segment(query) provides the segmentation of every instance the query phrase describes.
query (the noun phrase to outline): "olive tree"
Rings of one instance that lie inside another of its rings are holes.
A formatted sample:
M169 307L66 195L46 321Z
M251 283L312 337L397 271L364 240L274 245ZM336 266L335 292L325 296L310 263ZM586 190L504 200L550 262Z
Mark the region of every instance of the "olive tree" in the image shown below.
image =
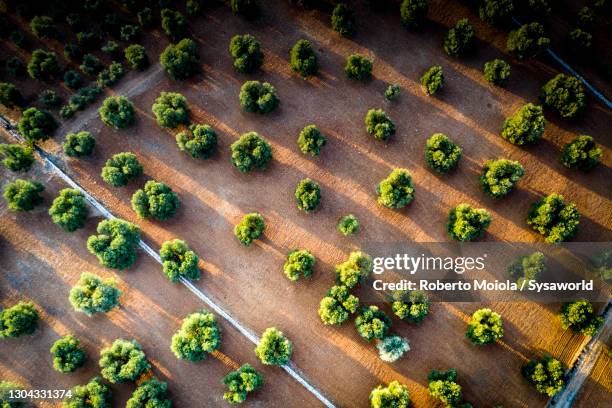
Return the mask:
M66 188L60 191L58 196L54 200L48 212L53 222L67 232L72 232L83 227L85 223L88 213L85 196L82 192L76 189Z
M363 55L359 54L351 54L347 59L345 67L345 73L347 78L362 81L364 81L371 78L371 74L373 66L373 62Z
M65 72L63 77L63 81L66 86L73 89L76 89L80 87L82 83L82 78L80 74L76 71L71 69Z
M99 365L101 369L101 374L103 378L114 384L121 384L127 382L134 382L151 367L139 343L134 340L116 339L110 346L102 349L100 353Z
M241 244L248 246L256 239L261 236L265 228L264 218L258 213L249 213L244 216L240 223L237 224L234 229L234 234Z
M292 48L290 54L290 66L292 70L298 73L305 78L317 75L318 71L318 59L311 42L305 39L299 39Z
M31 335L36 331L40 318L39 313L33 303L21 301L14 305L0 311L0 339L5 338L15 338L24 335Z
M246 81L242 86L239 93L239 100L241 108L246 112L265 114L270 113L278 107L280 100L277 95L275 87L266 82L261 83L261 82L253 80L254 81Z
M17 212L26 211L30 211L34 209L34 207L42 203L43 199L39 194L44 191L44 187L40 182L21 179L17 179L9 184L8 183L4 190L3 196L7 202L9 210Z
M576 168L582 170L590 170L598 165L603 154L602 150L595 142L592 136L582 135L575 138L570 142L565 145L562 153L561 160L563 165L569 168Z
M400 86L396 84L390 84L386 89L384 93L385 99L389 101L394 101L400 96L401 90Z
M126 186L129 181L134 179L143 174L143 167L139 162L135 154L128 152L123 152L114 155L106 161L105 165L102 170L101 176L104 181L114 187Z
M284 273L287 278L292 281L296 281L302 277L307 278L311 277L313 273L316 260L314 256L307 250L304 249L300 250L294 250L288 253L287 258L283 267Z
M449 29L444 39L443 47L446 53L450 56L457 57L466 54L473 48L475 36L475 30L466 17L462 19L458 20L455 26Z
M391 321L385 313L376 306L371 305L362 307L355 321L356 328L361 337L367 341L370 341L375 339L382 340L387 334L391 326Z
M474 312L468 322L466 336L473 344L478 345L492 344L503 337L503 324L501 315L487 308L483 308Z
M377 200L379 204L389 208L396 209L403 208L414 200L415 190L410 172L406 169L400 168L393 170L388 177L383 180L377 185L376 190L378 196Z
M146 49L141 45L137 44L132 44L124 49L124 56L130 68L134 70L142 71L148 67L150 63L148 57L146 53Z
M559 315L563 328L572 330L573 332L580 333L586 336L595 336L604 324L604 317L596 315L593 305L588 301L583 299L575 301L564 303L561 308Z
M318 312L320 318L325 325L340 325L350 317L350 315L356 312L359 305L359 299L350 293L350 290L347 286L341 285L331 287L321 301Z
M16 77L20 76L26 72L26 65L23 60L18 57L12 57L6 61L5 65L5 69L8 74L12 76Z
M99 87L111 87L115 84L122 78L125 73L125 70L122 63L116 61L112 61L107 68L99 72L97 79L97 83Z
M492 217L485 209L479 208L473 208L469 205L465 203L461 203L452 209L449 214L449 220L447 226L447 231L450 237L460 242L471 241L482 237L492 221Z
M221 344L221 333L220 328L214 315L210 311L202 310L188 315L183 321L180 329L172 336L171 345L171 349L177 358L192 361L200 361L206 358L206 356L219 348Z
M355 31L355 19L353 10L345 3L338 3L334 8L332 12L331 19L331 23L333 30L339 33L344 36L348 36L352 35Z
M135 120L135 116L134 105L127 97L119 95L120 96L110 96L105 99L98 111L102 122L117 129L124 129L134 124Z
M36 49L32 54L31 58L27 66L27 71L30 77L34 79L47 80L57 74L60 70L56 54L53 52L48 52L41 49Z
M360 226L359 222L356 217L352 213L342 217L338 223L337 228L339 232L345 236L348 236L356 233L360 231Z
M138 38L140 33L140 29L138 26L130 24L125 24L127 25L122 26L120 30L120 37L122 41L129 42L134 40Z
M23 102L23 97L21 93L13 83L0 82L0 103L9 109L16 107L22 106Z
M102 63L98 57L92 54L87 53L83 57L82 64L78 67L86 74L91 75L95 75L102 71L103 67Z
M573 119L583 112L586 106L586 96L584 88L580 80L576 77L563 74L558 74L543 86L541 92L540 97L544 105L557 111L562 118L567 119Z
M607 281L612 280L612 251L607 250L603 250L596 253L591 257L590 262L591 271L598 277L603 281Z
M49 89L45 89L39 94L38 99L39 103L43 105L48 108L56 107L60 104L62 100L56 91ZM2 84L0 84L0 101L2 97Z
M26 407L25 403L19 400L12 398L11 392L19 391L26 389L23 385L18 383L7 381L0 381L0 406L3 408L22 408Z
M544 35L544 27L539 23L533 22L531 23L522 25L519 29L510 32L506 45L506 51L519 60L525 60L535 57L543 51L550 43L550 39Z
M172 41L176 41L186 36L188 31L187 26L187 22L184 16L179 11L166 8L161 10L161 26L165 33L169 36Z
M191 124L188 129L177 133L176 137L176 143L180 150L185 152L193 158L199 158L206 159L212 156L216 149L217 145L217 134L211 126L199 124Z
M134 192L131 199L132 208L141 219L150 218L160 221L164 221L173 217L180 206L180 200L177 194L165 183L150 180L145 183L145 187Z
M240 73L251 73L257 70L263 65L264 55L261 50L261 46L255 37L249 34L245 34L243 35L236 35L230 40L229 49L230 54L233 59L233 65L236 71Z
M451 369L445 372L444 371L432 370L428 376L428 389L431 396L441 401L445 407L449 408L458 406L463 397L462 392L462 387L457 382L457 373L456 369Z
M263 333L259 342L255 350L256 355L264 365L276 365L281 366L287 364L291 357L293 349L293 344L281 331L273 327L266 329Z
M169 44L160 55L160 63L173 80L184 80L189 78L196 74L199 70L199 55L196 43L192 39L184 38L176 44Z
M379 352L379 356L382 361L389 362L395 362L405 354L410 348L408 340L399 336L393 335L391 336L387 336L382 339L382 341L378 342L376 346Z
M136 247L140 240L140 230L136 225L120 219L102 220L98 225L97 230L98 235L91 235L87 241L87 247L89 251L97 257L101 265L109 268L121 270L130 268L136 260Z
M479 11L479 18L490 24L499 25L504 24L509 21L514 10L514 5L513 0L484 0L480 2Z
M524 170L522 166L519 162L506 159L499 159L495 160L488 160L483 166L482 172L479 178L480 183L482 188L485 193L494 198L504 197L513 189L524 174Z
M320 203L321 194L319 184L309 178L307 178L300 181L296 187L295 193L295 197L297 204L298 209L308 212L314 211Z
M537 143L542 137L546 125L546 121L544 117L542 107L529 103L522 107L512 116L505 119L501 133L502 137L511 143L519 146Z
M306 126L300 133L297 142L301 152L313 156L319 156L321 148L324 147L327 141L326 137L324 136L314 124Z
M27 172L31 167L35 160L32 147L26 145L14 144L0 144L0 157L2 157L2 165L9 170L16 172Z
M382 109L370 109L367 113L364 120L367 132L375 137L375 139L385 141L391 138L395 133L395 125Z
M372 390L369 397L371 408L406 408L410 407L410 395L407 386L397 381L392 381L385 387L380 385Z
M81 274L78 283L71 288L69 296L69 300L74 309L78 311L83 312L90 316L96 313L106 313L119 306L119 299L122 293L118 288L114 279L103 279L92 273L85 272Z
M29 109L24 110L18 124L19 131L28 143L32 144L44 141L52 137L58 125L55 119L48 111L33 107L27 108Z
M231 152L231 159L232 163L240 172L247 173L255 168L260 169L265 169L272 158L272 151L269 143L255 132L249 132L244 134L235 142L230 146Z
M493 60L486 62L483 69L484 78L489 82L496 85L502 86L506 85L511 73L511 66L505 61L501 59L493 59Z
M76 133L69 133L65 136L65 140L62 146L64 153L68 156L72 157L76 157L89 156L92 152L95 146L96 141L92 134L88 131L81 131Z
M72 335L67 335L54 342L50 350L53 357L53 366L55 370L64 373L69 373L74 371L85 363L86 357L86 353L80 346L80 341Z
M420 324L429 313L430 302L426 293L424 292L414 290L416 291L397 291L393 293L391 297L391 309L396 316L403 320L413 324Z
M167 92L162 91L152 106L152 111L156 118L158 125L169 128L174 128L182 124L186 125L189 124L190 110L185 97L181 93Z
M30 27L32 31L35 36L41 39L49 38L53 38L57 37L58 33L56 24L52 17L46 16L34 16L30 22Z
M571 50L579 55L584 54L589 51L592 46L593 36L591 33L580 28L575 28L569 33L568 37L569 47Z
M462 154L462 149L458 146L449 138L445 135L441 133L435 133L426 141L425 156L425 160L430 168L440 173L446 173L457 167Z
M580 213L574 203L566 203L564 197L558 194L550 194L532 205L528 213L527 222L533 229L545 237L545 241L549 243L557 243L565 241L576 234L580 220Z
M112 395L110 387L103 382L99 377L94 377L88 384L77 386L71 390L71 395L63 400L63 408L111 408L111 395Z
M198 266L199 258L189 247L186 242L178 239L173 239L163 243L160 250L160 256L162 263L163 272L169 279L173 283L177 282L179 278L186 278L190 280L196 280L200 279L200 271Z
M565 369L562 363L550 356L546 356L540 359L535 359L523 366L521 371L526 380L534 386L539 393L551 397L558 393L565 385Z
M410 29L414 29L420 27L426 19L429 7L429 0L403 0L400 7L400 14L401 22L403 26Z
M519 257L516 261L509 265L507 269L508 275L518 283L521 288L525 281L537 281L542 273L546 270L545 257L542 252L535 252L531 254Z
M172 401L167 397L168 387L166 382L160 381L154 378L145 381L138 385L126 403L126 408L172 408Z
M352 251L349 255L348 259L335 267L336 281L338 284L343 285L349 288L353 288L366 279L371 273L373 269L373 264L371 256L361 251Z
M443 70L441 66L432 66L424 73L420 79L421 84L426 94L431 96L443 88L444 80Z
M227 401L231 404L238 404L242 403L246 400L248 393L255 391L263 385L263 376L248 363L241 366L238 370L230 372L223 380L223 384L227 385L228 391L223 394L223 399Z

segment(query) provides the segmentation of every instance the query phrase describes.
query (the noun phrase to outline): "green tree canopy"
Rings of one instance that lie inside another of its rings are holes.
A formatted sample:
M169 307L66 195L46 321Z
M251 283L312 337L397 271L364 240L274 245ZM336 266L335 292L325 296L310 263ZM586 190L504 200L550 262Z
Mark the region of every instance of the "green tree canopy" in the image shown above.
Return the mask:
M447 230L450 237L461 242L474 240L482 237L493 219L486 210L481 208L473 208L469 205L465 203L461 203L451 210L449 214L449 221L447 225Z
M152 378L138 385L138 386L126 403L126 408L172 408L172 401L167 396L168 387L166 382L160 381L154 378Z
M237 224L234 229L234 234L243 245L248 246L252 243L252 241L260 237L262 234L265 228L264 218L258 213L249 213L244 216L240 223Z
M240 73L251 73L257 70L263 65L264 55L261 50L261 46L255 37L249 34L245 34L243 35L236 35L230 40L229 49L230 54L233 59L233 65L236 71Z
M260 169L265 169L272 158L272 150L268 142L255 132L249 132L244 134L230 146L231 152L231 160L233 165L241 172L245 173L249 172L255 168Z
M506 49L507 52L520 60L525 60L535 57L543 51L550 43L550 39L544 35L544 27L539 23L534 22L522 25L519 29L510 32L507 40Z
M424 73L420 79L421 84L426 94L431 96L443 88L444 80L443 70L441 66L432 66Z
M215 317L211 312L204 310L190 314L184 319L180 329L172 336L171 349L177 358L192 361L199 361L205 359L206 356L219 348L221 344L221 332Z
M513 144L521 146L527 144L535 144L540 140L544 132L546 121L544 117L542 107L528 103L519 109L513 116L506 118L503 125L501 134L503 138Z
M355 296L351 294L348 287L343 285L331 287L321 301L318 313L322 321L326 325L337 325L341 324L349 318L351 314L355 313L359 305L359 299Z
M41 49L37 49L33 51L30 61L27 66L27 71L30 77L34 79L47 80L51 78L60 71L59 66L55 52L48 52Z
M566 203L564 197L558 194L550 194L532 205L527 218L527 223L536 231L543 235L547 243L557 243L565 241L574 236L577 232L581 214L574 203Z
M595 312L593 305L588 301L584 299L566 303L562 305L559 316L564 329L571 329L572 331L581 333L587 336L594 336L601 328L603 326L604 320L603 316L598 316Z
M271 327L266 329L262 335L259 343L255 349L255 353L263 364L268 365L284 365L289 362L293 349L292 343L282 332L275 328Z
M280 100L277 95L275 87L267 82L247 81L241 87L239 95L239 100L241 108L246 112L265 114L269 113L277 108L280 102Z
M110 278L104 280L95 274L84 272L81 275L76 285L74 285L70 291L69 298L71 304L75 310L83 312L90 316L96 313L105 313L110 311L119 306L119 299L122 293L117 287L115 280Z
M509 21L514 10L514 5L513 0L484 0L480 2L479 11L479 18L490 24L501 25Z
M180 206L180 200L177 194L165 183L150 180L145 183L144 189L137 190L133 195L131 201L132 207L140 219L151 218L160 221L165 221L174 216Z
M136 247L140 240L140 230L136 225L120 219L113 219L109 220L104 220L99 223L97 229L98 235L91 235L87 241L87 247L89 251L97 257L101 265L109 268L121 270L130 268L136 260Z
M468 322L466 336L473 344L477 345L492 344L503 337L503 324L501 315L487 308L483 308L474 312Z
M431 396L438 399L443 403L445 407L450 408L458 406L462 399L462 387L457 382L457 372L455 369L451 369L445 372L443 371L432 370L428 377L428 389Z
M297 204L298 209L308 212L314 211L320 203L321 194L319 185L314 181L308 178L307 178L300 181L296 187L295 193L295 197Z
M544 85L541 91L540 98L545 106L549 107L557 111L562 118L567 119L574 119L583 112L586 107L586 94L583 86L580 80L576 77L563 74L558 74Z
M334 8L332 12L331 19L331 23L333 30L339 33L344 36L348 36L352 35L355 31L355 19L353 11L347 4L343 3L338 3Z
M401 319L414 324L420 324L429 313L430 302L426 293L421 291L397 291L392 294L391 299L391 307L394 314Z
M367 132L375 137L375 139L385 141L391 138L395 133L396 128L393 122L382 109L370 109L367 113L364 120Z
M406 352L410 350L409 344L407 339L401 337L396 335L384 337L382 341L378 342L376 346L379 352L379 356L382 361L389 362L394 362L403 356Z
M414 29L420 27L426 19L429 7L429 0L403 0L400 7L400 14L401 22L403 26L410 29Z
M298 73L305 78L317 75L318 71L318 59L313 47L309 41L305 39L299 39L292 48L290 54L290 66L293 71Z
M312 276L316 261L314 256L307 250L303 249L304 250L294 250L289 253L283 267L285 276L292 281L297 281L301 277L308 278Z
M177 145L181 151L188 153L192 157L206 159L212 156L217 146L217 134L211 126L199 124L192 124L188 129L177 133L176 138Z
M507 270L510 277L516 281L521 287L524 281L530 281L534 280L537 281L546 268L545 257L542 252L536 252L519 257L516 261L509 265Z
M98 111L102 122L117 129L124 129L134 124L135 120L135 115L134 106L130 100L127 97L119 95L120 96L110 96L105 99Z
M398 168L392 171L387 178L383 180L378 184L376 189L378 196L378 203L386 207L394 209L402 208L412 202L415 196L415 190L410 172L406 169Z
M367 341L370 341L374 339L382 340L386 336L390 329L391 325L391 321L385 313L376 306L372 305L362 307L355 321L356 328L361 337Z
M53 116L47 111L32 107L24 110L18 124L19 131L28 143L32 144L44 141L52 137L58 125Z
M524 366L522 368L522 374L531 384L535 386L536 390L540 393L551 397L558 393L565 385L565 370L563 364L559 361L549 356L538 359L532 360Z
M131 44L124 49L124 56L130 68L134 70L142 71L148 67L150 63L147 55L146 50L142 45L138 44Z
M338 223L337 228L339 232L345 236L351 235L356 233L360 230L360 226L359 222L356 217L352 213L342 217Z
M371 256L361 251L354 251L349 254L348 260L336 266L335 270L337 283L347 286L349 288L353 288L357 285L365 280L371 273L373 269L373 264Z
M403 384L397 381L392 381L385 387L380 385L372 390L369 397L371 408L408 408L410 405L410 395L407 387Z
M192 39L184 38L176 44L169 44L160 55L160 63L173 80L184 80L189 78L196 74L199 70L199 55L196 43Z
M441 133L435 133L426 141L425 155L425 159L430 168L440 173L446 173L457 167L462 154L462 149L458 146L449 138L445 135Z
M13 83L0 82L0 104L4 105L6 108L11 109L14 107L22 106L23 102L23 97L21 93Z
M198 265L199 257L189 247L186 242L178 239L174 239L163 243L160 250L160 256L164 274L169 278L172 283L177 282L180 276L191 280L198 280L200 277L200 271Z
M501 59L493 59L493 60L486 62L483 69L484 78L489 82L499 86L503 86L506 85L511 73L511 66L505 61Z
M75 133L69 133L65 136L65 140L62 146L65 154L71 157L76 157L89 156L92 152L95 146L96 141L92 134L88 131L82 131Z
M19 337L23 335L31 335L36 331L40 318L39 313L33 303L21 301L10 307L0 310L0 339L5 338L12 338Z
M85 223L88 214L88 210L84 194L77 189L65 188L60 191L58 197L55 198L48 212L53 222L66 231L71 232L83 227Z
M171 128L175 128L179 125L183 124L185 125L189 124L190 110L186 99L181 93L167 92L162 91L152 106L152 111L156 118L158 124L163 127Z
M101 176L104 181L114 187L119 187L124 186L131 180L139 176L143 173L143 167L139 162L135 154L128 152L123 152L114 155L106 161L105 165L102 170Z
M35 160L32 147L26 145L14 144L0 144L0 157L2 157L2 165L9 170L16 172L27 172L31 167Z
M34 209L34 207L42 203L43 199L40 193L44 191L44 187L40 182L20 179L15 180L7 185L4 190L3 196L7 202L9 210L17 212L26 211L30 211Z
M475 30L466 17L462 19L458 20L455 26L449 29L444 39L443 48L448 55L456 57L466 54L473 48L475 36Z
M300 133L297 142L301 152L313 156L319 156L321 148L326 145L327 139L319 130L314 124L306 126Z
M248 393L252 392L260 388L263 383L263 376L249 364L243 364L238 370L230 372L223 380L223 383L228 387L228 391L223 394L223 398L231 404L238 404L242 403L246 400Z
M131 381L134 382L151 367L139 343L134 340L116 339L111 346L101 349L99 364L102 377L114 384L119 384Z
M361 81L364 81L371 78L371 74L373 66L373 62L365 56L360 54L351 54L347 59L345 67L345 73L348 78Z
M506 159L488 160L484 165L479 180L482 188L485 193L494 198L504 197L513 189L524 174L524 170L522 166L519 162Z
M73 372L74 371L85 363L86 357L85 351L80 346L80 341L72 335L66 335L55 342L51 347L50 352L53 357L53 363L54 369L60 372L65 373Z
M77 386L72 389L72 395L63 401L63 408L111 408L111 388L103 382L99 377L94 377L88 384Z
M179 11L166 8L161 10L161 26L164 31L170 38L174 42L186 36L188 31L187 22L184 16Z
M570 142L564 146L561 158L563 165L569 168L576 168L582 170L590 170L598 165L603 154L603 150L595 142L591 136L583 135L575 138Z

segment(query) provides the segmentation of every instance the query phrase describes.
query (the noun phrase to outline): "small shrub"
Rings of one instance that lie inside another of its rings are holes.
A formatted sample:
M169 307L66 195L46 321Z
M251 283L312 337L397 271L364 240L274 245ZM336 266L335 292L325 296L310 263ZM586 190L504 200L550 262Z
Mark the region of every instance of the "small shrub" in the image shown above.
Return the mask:
M489 226L492 219L490 215L485 209L477 208L472 208L469 204L462 203L451 210L449 214L449 221L447 225L447 230L450 237L460 242L471 241L482 237Z
M370 109L367 113L364 121L366 126L366 129L369 134L373 135L375 139L385 141L391 138L395 133L395 125L382 109Z
M400 85L392 84L387 87L384 94L385 98L389 101L394 101L399 97L401 90L399 86Z
M281 366L287 364L290 360L293 349L292 342L280 331L273 327L271 328L267 328L262 335L259 343L255 349L255 353L263 365L277 365Z
M519 29L510 32L507 40L506 49L507 52L519 60L525 60L535 57L543 51L550 43L550 39L544 36L544 27L539 23L534 22L522 25Z
M151 218L160 221L164 221L173 217L180 206L180 200L177 194L173 192L171 188L164 183L159 182L152 180L148 180L143 189L137 190L133 195L131 201L132 207L140 219Z
M109 268L121 270L130 268L136 260L136 247L140 240L140 231L137 226L121 219L102 220L98 225L97 230L98 235L91 235L87 241L87 247L89 251L97 257L101 265Z
M103 167L101 176L104 181L114 187L119 187L124 186L131 180L143 174L143 168L134 154L129 152L124 152L116 154L106 161L105 166Z
M462 149L458 146L450 139L445 135L441 133L436 133L429 138L426 143L425 154L425 158L426 162L430 168L440 173L446 173L457 167L462 154Z
M27 172L35 161L33 153L33 149L29 146L17 144L0 144L0 155L2 158L2 165L9 170L16 172Z
M5 338L15 338L24 335L31 335L36 331L40 319L39 312L31 302L20 302L12 306L1 310L0 313L0 339Z
M56 25L52 17L46 16L35 16L30 22L30 27L32 31L35 36L41 39L48 38L53 38L57 37L58 33Z
M55 342L49 351L53 356L53 363L54 369L60 372L65 373L73 372L74 371L85 363L86 357L85 351L80 346L80 341L75 337L71 335L66 335Z
M260 44L255 37L249 34L245 34L243 35L235 35L231 40L229 46L229 52L233 59L233 65L236 71L240 73L251 73L259 69L263 63L264 56L261 50Z
M140 31L139 27L135 25L128 24L123 26L122 26L120 30L120 37L122 41L128 42L132 41L138 37L140 33Z
M379 356L382 361L393 363L403 356L406 352L410 350L408 340L399 336L388 336L383 338L383 340L376 345L379 352Z
M574 203L566 203L563 196L556 194L552 194L545 197L532 205L527 218L527 223L536 231L545 237L545 241L549 243L557 243L565 241L576 234L580 220L580 213Z
M138 386L126 403L126 408L172 408L172 401L166 395L168 390L167 383L153 378L139 384Z
M292 70L298 73L305 78L317 75L318 71L318 59L313 47L309 41L304 39L299 39L290 51L290 65Z
M63 408L111 408L111 390L100 378L95 377L87 384L76 387L72 389L71 396L63 400ZM91 403L95 400L95 405Z
M82 78L80 74L74 70L67 70L65 73L63 78L64 84L70 88L75 89L79 88L82 83Z
M563 165L569 168L576 168L582 170L589 170L595 167L599 163L603 153L602 149L596 145L593 138L589 136L583 135L573 139L572 141L565 145L561 158Z
M466 336L473 344L478 345L492 344L503 337L503 325L501 317L498 313L494 312L491 309L486 308L475 311L468 322Z
M297 186L295 192L295 196L297 203L298 209L308 212L314 211L320 203L320 197L321 197L319 185L314 181L308 178L307 178L300 181Z
M218 349L221 344L221 332L215 317L210 311L202 310L188 315L183 321L180 329L172 336L171 349L177 358L192 361L200 361L205 359L207 355Z
M262 114L268 113L274 110L278 107L280 101L277 95L276 90L272 85L266 82L262 83L258 81L246 81L242 86L239 95L240 107L247 112L254 112Z
M392 381L385 388L381 385L372 390L369 397L371 408L408 408L410 405L410 395L407 387L403 384L397 381Z
M187 79L195 74L199 71L199 56L196 43L193 40L185 38L176 44L169 44L160 55L160 63L168 73L173 80L183 80Z
M83 57L82 64L78 67L85 73L91 75L95 75L99 73L103 68L103 66L101 62L95 55L91 54L85 54Z
M39 194L44 191L44 187L40 182L20 179L16 179L16 180L6 185L3 196L7 202L9 210L17 212L26 211L30 211L34 209L34 207L42 203L43 199Z
M371 75L373 64L368 58L362 55L358 54L354 54L347 57L347 62L345 68L345 73L348 78L356 80L364 81L371 78Z
M409 204L414 200L415 194L415 190L410 172L406 169L399 168L393 170L388 177L383 180L377 185L376 190L378 196L377 200L379 204L389 208L396 209L402 208Z
M287 278L292 281L297 281L301 277L308 278L312 276L316 260L314 256L307 250L294 250L289 253L283 267L284 273Z
M99 365L101 369L101 376L113 384L119 384L131 381L135 381L144 373L152 367L146 357L139 343L134 340L130 341L122 339L116 339L110 347L103 348L100 353Z
M76 62L81 60L83 55L83 51L81 47L78 45L74 43L68 43L64 46L63 51L63 53L66 59L67 59L73 62Z
M26 66L24 62L20 58L16 57L12 57L6 61L5 68L7 73L12 76L20 76L26 72Z
M508 273L510 277L516 281L519 286L524 285L524 282L537 281L546 268L544 254L540 252L535 252L531 254L519 257L517 260L508 267Z
M119 95L120 96L110 96L105 99L98 111L101 119L104 123L117 129L124 129L134 124L135 120L135 113L133 104L127 97Z
M55 119L48 111L32 107L23 111L21 118L18 124L19 131L29 144L33 144L44 141L52 137L58 125Z
M255 132L249 132L244 134L235 142L230 146L231 150L231 160L233 165L241 172L245 173L249 172L255 168L260 169L264 169L272 158L272 151L268 142L262 138Z
M70 290L69 299L71 304L75 310L85 313L90 316L96 313L106 313L119 306L119 299L122 293L117 287L115 280L111 279L103 280L98 276L84 271L81 275L76 285Z
M528 144L535 144L540 140L544 132L546 121L543 114L542 107L528 103L518 110L513 116L506 118L503 125L501 134L503 138L507 140L511 143L520 146Z
M127 62L131 69L135 70L142 71L148 67L150 63L145 49L142 45L136 44L132 44L124 49L124 55Z
M423 88L427 95L432 95L439 91L443 87L444 81L443 70L441 66L433 66L427 70L420 79Z
M490 24L497 25L502 25L509 21L514 10L513 0L485 0L480 3L479 14L480 19Z
M231 404L238 404L242 403L246 400L248 393L255 391L261 387L263 383L263 376L249 364L243 364L238 370L230 372L223 380L223 383L228 387L228 391L223 394L223 399L227 401Z
M57 107L61 102L61 98L55 91L50 89L46 89L39 94L38 101L42 104L47 108ZM0 83L0 97L1 99L2 89Z
M62 144L63 150L65 154L71 157L78 157L89 156L92 152L95 146L95 139L90 132L86 131L81 131L77 133L68 133L65 138L65 142Z
M484 165L479 180L482 188L485 193L494 198L500 198L505 196L513 189L524 174L524 170L521 164L517 161L513 161L505 159L500 159L496 160L489 160Z
M356 328L361 337L367 341L370 341L374 339L382 340L387 334L391 326L391 321L382 310L381 310L376 306L372 305L370 306L366 306L361 308L360 312L355 321Z
M489 82L499 86L505 86L510 76L511 68L508 63L501 59L495 59L485 63L483 70L484 78Z
M603 326L604 320L603 316L596 315L592 304L586 300L578 300L573 302L564 303L561 308L559 316L563 329L569 329L577 333L581 333L586 336L595 336L602 326Z
M118 54L119 48L119 44L114 41L110 40L106 42L106 44L101 47L101 51L110 56L115 56Z
M187 22L184 16L178 11L165 8L161 10L161 26L165 33L170 37L171 41L176 41L187 36Z
M2 82L0 85L0 103L9 109L16 107L22 106L23 102L23 97L20 91L16 88L14 84Z
M97 83L99 87L110 87L117 83L123 76L125 72L123 65L119 62L113 61L108 67L108 68L101 71L98 75L97 79Z
M434 370L431 371L428 377L428 389L431 396L438 399L448 408L458 406L462 399L462 387L457 382L457 372L455 369L451 369L446 372Z
M426 19L429 7L429 0L403 0L400 7L400 12L401 22L403 26L410 29L414 29L420 27Z
M350 293L349 288L343 285L338 286L334 286L329 290L321 301L318 313L322 321L326 325L337 325L341 324L349 318L351 314L355 313L359 305L359 299Z
M85 49L89 49L90 50L94 48L97 44L99 39L93 32L87 31L81 31L76 34L77 41L78 45L79 45Z
M55 198L48 212L54 224L68 232L72 232L83 227L88 214L88 209L86 203L85 196L78 189L66 188L60 191L58 197Z
M176 135L176 141L180 150L186 152L192 157L206 159L212 155L216 149L217 145L217 134L211 126L207 125L190 125L189 130L183 130Z
M182 124L187 125L189 122L190 110L185 97L181 93L165 92L161 92L160 96L157 98L152 106L152 111L155 115L158 125L163 127L174 128Z
M199 258L194 251L190 250L189 246L182 240L174 239L163 243L160 250L160 256L164 272L171 282L175 283L182 277L192 280L196 280L200 279L200 271L198 267Z
M578 78L562 74L558 74L543 86L540 97L544 105L557 111L562 118L567 119L572 119L577 117L586 107L586 96L583 85Z
M569 33L568 40L569 44L569 48L578 54L583 54L591 48L592 44L593 37L590 33L579 28L576 28Z
M230 4L233 14L240 15L248 19L253 19L258 16L260 11L259 6L257 0L230 0Z
M522 368L521 372L528 382L535 386L536 390L541 394L551 397L558 393L565 385L565 377L563 364L559 361L549 356L538 359L532 360Z
M595 13L593 9L586 6L578 10L577 18L577 22L579 27L583 29L587 30L591 29L596 17Z
M467 53L472 49L475 36L475 30L466 17L457 21L456 25L449 29L444 39L443 47L446 53L450 56L458 57Z
M345 236L351 235L357 233L360 229L360 225L357 219L352 213L341 218L337 226L338 231Z
M327 139L319 130L315 125L312 124L307 126L301 131L297 140L298 145L302 153L311 155L312 156L319 156L321 148L326 145Z
M346 286L350 290L365 280L371 273L373 269L373 265L371 256L361 251L355 251L350 253L349 258L344 262L336 266L335 271L337 284Z
M331 23L333 30L339 33L344 36L349 36L355 33L355 19L353 11L344 3L339 3L334 7L331 18Z
M248 246L252 243L252 241L260 237L265 229L265 225L263 217L258 213L249 213L244 216L240 223L237 224L234 229L234 234L243 245Z
M391 307L394 314L401 319L413 324L420 324L425 319L429 312L430 302L426 293L421 291L399 291L392 294Z

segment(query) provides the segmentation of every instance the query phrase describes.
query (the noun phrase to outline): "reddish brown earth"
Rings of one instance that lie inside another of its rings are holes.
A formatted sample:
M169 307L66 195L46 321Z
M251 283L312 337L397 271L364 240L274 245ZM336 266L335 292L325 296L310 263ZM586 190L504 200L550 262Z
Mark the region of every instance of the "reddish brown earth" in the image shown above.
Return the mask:
M258 23L234 18L226 8L212 8L190 28L200 47L203 73L186 82L173 82L153 66L142 75L129 74L114 90L130 97L138 108L138 126L119 132L102 125L94 108L63 124L56 138L42 147L55 154L68 173L119 216L141 225L147 242L158 248L164 240L180 236L204 258L205 275L197 284L246 325L259 332L272 325L282 329L295 343L294 361L311 381L340 406L366 406L370 389L379 384L398 379L408 385L416 408L435 405L425 389L428 370L457 367L467 401L478 407L499 404L509 407L544 406L545 402L519 375L520 365L544 351L570 366L586 340L561 329L556 317L558 307L531 303L503 303L491 305L505 318L504 342L496 346L475 348L464 338L465 320L480 304L435 303L423 326L416 328L395 320L394 330L410 339L412 351L394 365L381 362L374 347L361 340L350 322L337 329L323 326L316 313L320 299L333 282L333 266L343 260L350 251L376 243L449 241L444 228L449 209L462 201L488 209L494 218L485 241L533 242L542 240L524 223L529 206L540 197L556 191L577 204L584 217L576 241L610 241L612 221L610 137L610 113L592 99L584 119L569 125L548 112L545 139L537 146L519 150L498 136L503 119L528 101L536 102L539 88L558 71L541 63L513 64L512 78L506 90L484 82L480 71L484 61L503 56L497 47L506 37L471 18L484 42L475 55L464 60L449 59L441 48L444 28L469 11L456 4L444 11L436 2L430 15L436 23L417 34L403 30L395 13L375 13L358 8L359 31L353 39L343 39L330 30L327 14L298 11L279 1ZM219 153L207 161L192 160L176 148L173 131L164 131L155 122L150 107L161 90L182 92L190 102L193 121L211 124L219 135ZM150 177L168 183L181 197L183 206L176 217L162 224L137 219L129 204L130 195ZM527 172L516 191L498 202L485 197L477 181L483 162L501 156L521 161ZM274 159L268 170L242 175L229 164L229 145L244 132L256 130L272 144ZM374 186L396 166L410 169L416 184L416 200L404 210L394 211L377 206ZM558 160L562 146L578 134L591 134L604 148L603 164L587 175L565 169ZM439 177L426 168L423 158L424 141L434 132L446 133L463 148L464 156L457 172ZM261 41L266 56L263 71L249 76L234 74L227 48L231 35L249 32ZM276 87L282 102L279 110L267 116L241 113L237 99L239 88L246 79L266 80ZM98 176L106 158L120 151L133 151L143 160L146 176L122 189L109 188ZM303 81L288 69L288 51L299 38L310 39L317 48L321 69L320 77ZM313 280L293 283L285 279L281 269L287 252L297 247L309 249L319 260ZM59 145L63 133L87 128L97 136L98 145L93 156L79 161L63 159ZM387 144L374 141L364 130L363 117L369 108L384 108L397 125L396 138ZM250 248L240 246L231 231L245 212L260 211L266 219L265 237ZM322 204L314 214L298 212L292 196L296 183L307 176L322 185ZM329 138L320 158L311 159L300 154L295 141L301 128L314 122ZM366 84L346 80L342 71L347 55L358 52L374 59L374 78ZM446 84L440 96L426 97L417 80L430 65L444 67ZM363 230L354 237L344 238L334 229L339 218L349 212L358 216ZM396 103L386 103L382 95L389 82L401 85L402 94ZM163 36L144 41L153 61L168 41ZM94 264L96 259L86 253L85 259Z

